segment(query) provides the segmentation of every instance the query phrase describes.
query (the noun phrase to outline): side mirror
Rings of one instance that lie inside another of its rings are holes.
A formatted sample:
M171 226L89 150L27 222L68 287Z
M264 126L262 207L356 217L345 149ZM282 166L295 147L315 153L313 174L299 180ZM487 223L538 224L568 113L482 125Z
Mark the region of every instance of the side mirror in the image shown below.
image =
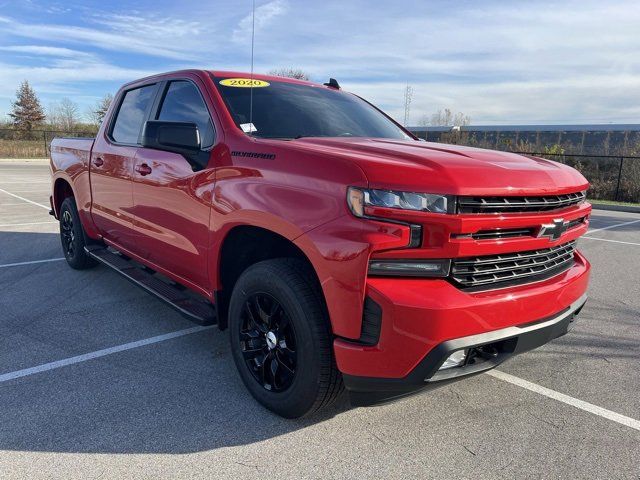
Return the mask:
M195 156L200 150L200 137L197 125L195 123L181 122L155 121L147 121L144 126L142 136L142 146L148 148L177 153L182 155L189 160Z

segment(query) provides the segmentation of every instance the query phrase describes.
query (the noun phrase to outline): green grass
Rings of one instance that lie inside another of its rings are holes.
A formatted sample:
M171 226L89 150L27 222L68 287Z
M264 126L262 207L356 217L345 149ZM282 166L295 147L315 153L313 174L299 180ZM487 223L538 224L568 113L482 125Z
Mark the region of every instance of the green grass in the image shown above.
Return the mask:
M49 156L45 148L45 144L44 140L10 140L0 139L0 158L43 158Z
M626 206L640 206L640 203L627 202L623 202L607 200L593 199L588 199L589 202L593 204L617 205Z

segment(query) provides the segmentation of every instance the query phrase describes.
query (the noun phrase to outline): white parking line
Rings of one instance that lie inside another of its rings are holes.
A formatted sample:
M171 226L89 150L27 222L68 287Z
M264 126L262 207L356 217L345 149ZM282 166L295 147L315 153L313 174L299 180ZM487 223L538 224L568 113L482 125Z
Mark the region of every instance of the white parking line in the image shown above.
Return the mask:
M599 228L594 230L590 230L586 233L589 235L592 234L596 232L607 230L623 226L634 224L640 222L640 219L636 220L612 225L605 227Z
M38 206L47 210L50 210L50 207L30 200L20 196L12 193L1 188L0 187L0 192L2 192L14 197L31 204Z
M24 226L33 225L50 224L54 224L58 222L54 221L48 221L46 222L32 222L28 223L8 224L0 224L0 227L9 227Z
M7 181L0 180L0 185L32 185L36 183L42 183L43 185L47 185L51 183L51 181L49 180L30 180L26 182L24 180L22 181L15 182L11 181L5 182Z
M539 394L566 404L631 428L640 431L640 421L617 413L561 393L498 370L492 370L485 373L493 377Z
M38 366L7 373L0 375L0 383L48 371L83 362L148 345L157 343L210 329L215 326L197 326L157 336L112 347L68 358L44 364Z
M35 264L52 262L56 261L65 260L64 256L59 258L56 258L39 260L31 261L21 262L6 264L1 264L0 267L1 268L20 266L27 265Z
M0 207L11 206L25 206L25 202L20 202L16 203L0 203ZM27 205L28 207L28 204Z
M582 239L593 240L597 240L607 242L623 244L634 245L640 246L640 243L631 242L608 239L584 236L580 238Z

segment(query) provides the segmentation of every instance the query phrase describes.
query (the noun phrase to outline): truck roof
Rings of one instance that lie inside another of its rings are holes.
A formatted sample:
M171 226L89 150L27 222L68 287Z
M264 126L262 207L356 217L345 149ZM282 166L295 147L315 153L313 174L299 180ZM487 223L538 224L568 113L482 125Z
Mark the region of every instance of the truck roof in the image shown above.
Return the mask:
M161 79L166 76L181 73L207 73L217 77L227 78L231 77L246 78L251 78L268 81L275 81L289 83L293 83L318 86L328 88L325 85L313 82L286 77L254 73L231 71L212 70L192 69L185 69L160 73L130 81L123 85L124 87L141 82L142 81L154 79Z
M208 72L217 77L231 77L250 78L252 75L254 79L269 81L277 81L291 83L295 83L309 85L324 86L321 84L317 84L317 83L288 77L284 77L275 75L271 75L259 74L254 72L253 74L245 72L225 71L217 71L209 70Z

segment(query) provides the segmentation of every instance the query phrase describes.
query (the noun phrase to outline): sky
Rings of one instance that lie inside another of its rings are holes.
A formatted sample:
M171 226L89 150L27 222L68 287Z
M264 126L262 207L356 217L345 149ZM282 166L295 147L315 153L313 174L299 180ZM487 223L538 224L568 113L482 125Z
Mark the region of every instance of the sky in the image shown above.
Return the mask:
M313 81L324 82L334 76L344 89L363 96L403 122L405 85L413 87L409 124L418 125L424 117L444 108L469 114L472 124L640 123L640 4L637 0L575 1L431 0L359 1L256 0L255 71L263 73L275 68L292 67L308 71ZM154 73L185 68L250 71L252 0L130 0L90 1L0 0L0 119L6 119L19 84L26 79L34 87L45 109L66 96L78 104L84 113L106 93L115 93L121 84Z

